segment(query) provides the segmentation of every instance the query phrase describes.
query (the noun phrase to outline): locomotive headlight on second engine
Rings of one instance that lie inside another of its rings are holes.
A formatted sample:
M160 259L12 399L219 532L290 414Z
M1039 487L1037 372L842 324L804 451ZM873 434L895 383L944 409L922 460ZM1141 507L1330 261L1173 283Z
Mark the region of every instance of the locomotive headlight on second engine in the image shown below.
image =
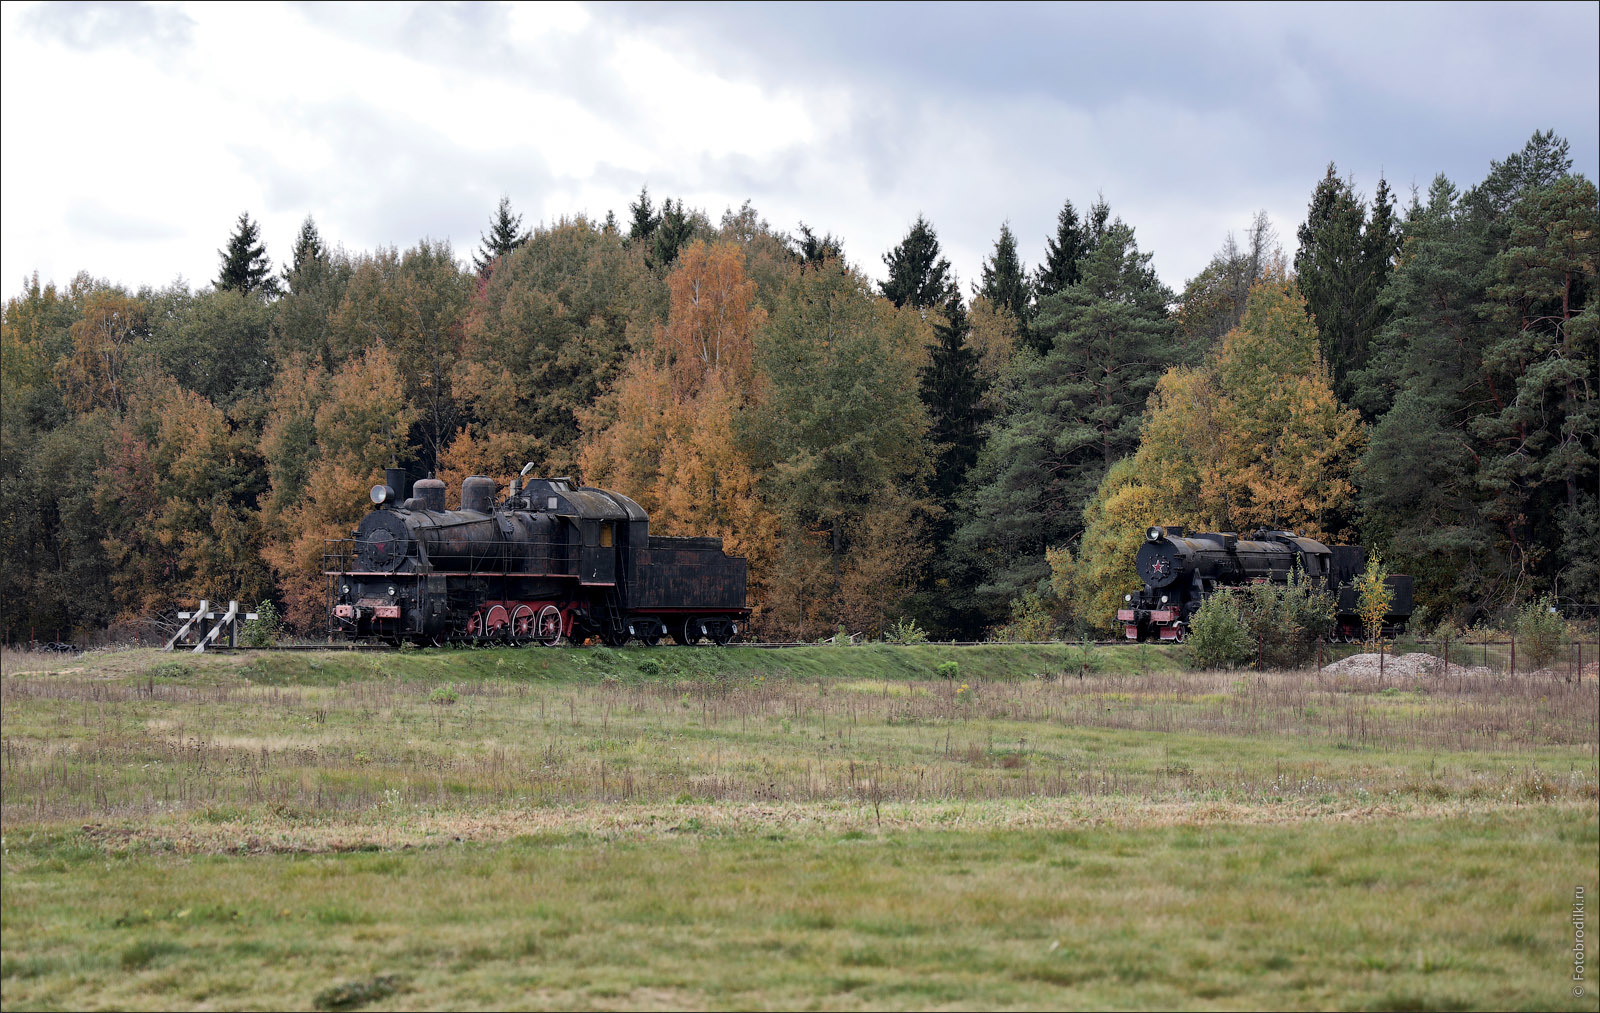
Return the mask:
M1163 604L1167 604L1169 600L1169 596L1163 594L1160 598L1160 602Z
M349 595L350 590L350 586L346 584L341 586L341 594Z
M1125 602L1132 602L1132 594L1125 594L1124 598Z
M1160 526L1152 526L1147 529L1147 540L1154 542L1161 540L1165 535L1165 529Z
M388 595L391 597L395 596L396 592L396 588L393 586L389 586L387 590Z

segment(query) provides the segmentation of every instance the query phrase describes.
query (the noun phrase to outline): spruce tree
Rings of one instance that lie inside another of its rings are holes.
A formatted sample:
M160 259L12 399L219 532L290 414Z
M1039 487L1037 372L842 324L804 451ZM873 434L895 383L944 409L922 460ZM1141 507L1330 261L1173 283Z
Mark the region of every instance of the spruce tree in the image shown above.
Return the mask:
M898 307L908 305L924 310L940 306L948 299L952 285L949 261L942 257L936 232L920 213L902 242L883 257L889 275L886 281L879 283L881 293Z
M629 242L648 242L661 222L661 217L653 208L647 186L642 186L637 199L629 207L631 217L628 238Z
M293 250L291 263L283 267L282 280L285 290L295 292L295 277L314 262L321 262L326 256L326 251L312 216L308 215L304 220L297 236Z
M842 240L829 233L819 236L802 221L799 226L799 236L793 240L794 251L804 266L816 266L830 259L843 261L843 249Z
M970 323L958 292L953 288L942 313L932 318L936 341L931 347L928 363L920 370L920 396L930 420L929 439L933 455L929 492L939 511L932 523L929 540L936 548L916 594L908 602L908 611L937 635L969 639L982 633L983 617L972 608L971 587L982 579L982 573L949 551L948 541L962 515L957 499L981 446L981 427L988 416L983 404L987 386L978 374L979 355L968 342Z
M681 199L675 200L669 198L663 202L657 225L654 229L650 261L655 266L664 270L675 261L681 249L693 239L696 224L692 213L688 211Z
M240 215L226 248L217 251L222 262L216 285L217 290L274 295L278 292L278 281L272 274L270 261L260 240L260 225L250 219L248 211Z
M992 305L1006 309L1016 322L1021 336L1027 341L1027 325L1032 315L1031 288L1017 250L1016 239L1007 222L1003 223L993 253L982 265L982 282L977 294L987 297Z
M1059 214L1055 236L1046 240L1046 260L1038 270L1035 286L1038 297L1042 299L1063 290L1078 280L1079 264L1085 251L1085 237L1072 202L1068 199Z
M1321 335L1323 353L1341 400L1350 397L1349 375L1366 365L1371 334L1372 308L1378 292L1373 286L1374 269L1383 244L1375 235L1372 245L1377 248L1370 255L1362 234L1366 225L1366 210L1351 181L1338 176L1336 166L1330 162L1325 175L1313 192L1306 219L1297 232L1299 247L1294 263L1299 285Z
M474 253L474 266L480 278L488 277L498 260L525 244L530 237L530 232L522 230L522 216L513 214L508 194L502 195L491 221L491 228L487 235L480 234L482 245L479 251Z
M937 503L948 510L954 505L955 495L971 466L977 459L984 389L977 372L978 355L966 341L971 328L960 294L952 287L940 317L934 319L935 341L927 364L920 372L920 395L931 419L930 439L937 446L930 491ZM949 518L947 514L941 533L948 534Z

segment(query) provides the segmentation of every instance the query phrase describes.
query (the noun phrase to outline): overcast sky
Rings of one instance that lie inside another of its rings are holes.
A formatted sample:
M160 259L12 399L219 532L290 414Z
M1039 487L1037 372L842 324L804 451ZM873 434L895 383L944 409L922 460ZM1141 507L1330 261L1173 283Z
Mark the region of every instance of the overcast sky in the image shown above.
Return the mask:
M1595 179L1600 143L1600 4L1396 6L1196 5L976 6L371 5L225 4L6 4L0 14L0 283L9 298L30 271L63 283L80 270L125 284L210 283L220 247L243 209L260 219L273 263L281 263L303 216L313 214L325 238L354 251L444 237L466 261L502 192L531 223L578 212L623 216L642 183L718 215L748 199L779 229L802 222L843 237L848 258L881 277L881 257L920 211L933 222L963 282L974 280L1003 220L1010 221L1032 266L1064 198L1083 208L1099 193L1132 226L1166 282L1179 288L1256 209L1268 210L1289 250L1311 189L1331 159L1367 193L1382 172L1402 194L1441 171L1468 185L1540 128L1568 137L1578 170Z

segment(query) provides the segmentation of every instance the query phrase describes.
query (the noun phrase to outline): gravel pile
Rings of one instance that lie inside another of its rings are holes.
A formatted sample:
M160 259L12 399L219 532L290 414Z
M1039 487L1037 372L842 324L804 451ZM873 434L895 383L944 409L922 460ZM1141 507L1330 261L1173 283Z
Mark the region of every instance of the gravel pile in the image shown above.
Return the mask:
M1380 660L1382 675L1398 677L1415 677L1427 675L1478 676L1492 674L1490 669L1476 666L1470 667L1450 663L1446 672L1443 659L1425 652L1414 652L1396 656L1392 655L1381 658L1377 653L1356 654L1324 667L1322 671L1327 674L1339 674L1363 677L1377 677L1380 673Z

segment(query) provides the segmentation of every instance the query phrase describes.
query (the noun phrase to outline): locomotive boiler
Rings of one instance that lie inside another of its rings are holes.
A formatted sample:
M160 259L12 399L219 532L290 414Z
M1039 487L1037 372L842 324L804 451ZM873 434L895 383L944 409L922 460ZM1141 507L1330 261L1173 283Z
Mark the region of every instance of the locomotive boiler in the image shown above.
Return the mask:
M1349 640L1361 636L1355 579L1366 566L1366 550L1359 546L1331 546L1286 530L1259 529L1242 538L1234 532L1187 534L1182 526L1150 526L1135 559L1135 567L1144 587L1128 595L1116 616L1128 639L1182 640L1202 602L1214 591L1262 582L1287 583L1296 568L1314 588L1336 598L1335 638ZM1392 574L1386 579L1394 595L1384 622L1387 631L1401 630L1412 611L1412 577Z
M570 478L526 478L530 465L503 489L491 478L473 475L461 483L459 509L446 510L446 483L432 477L416 481L405 497L407 475L395 468L370 493L372 507L349 538L332 542L326 560L330 629L339 636L391 642L545 644L592 638L617 647L633 639L654 647L666 636L683 645L707 639L721 646L737 636L748 622L746 560L724 554L721 538L652 536L646 511L624 494L576 485Z

